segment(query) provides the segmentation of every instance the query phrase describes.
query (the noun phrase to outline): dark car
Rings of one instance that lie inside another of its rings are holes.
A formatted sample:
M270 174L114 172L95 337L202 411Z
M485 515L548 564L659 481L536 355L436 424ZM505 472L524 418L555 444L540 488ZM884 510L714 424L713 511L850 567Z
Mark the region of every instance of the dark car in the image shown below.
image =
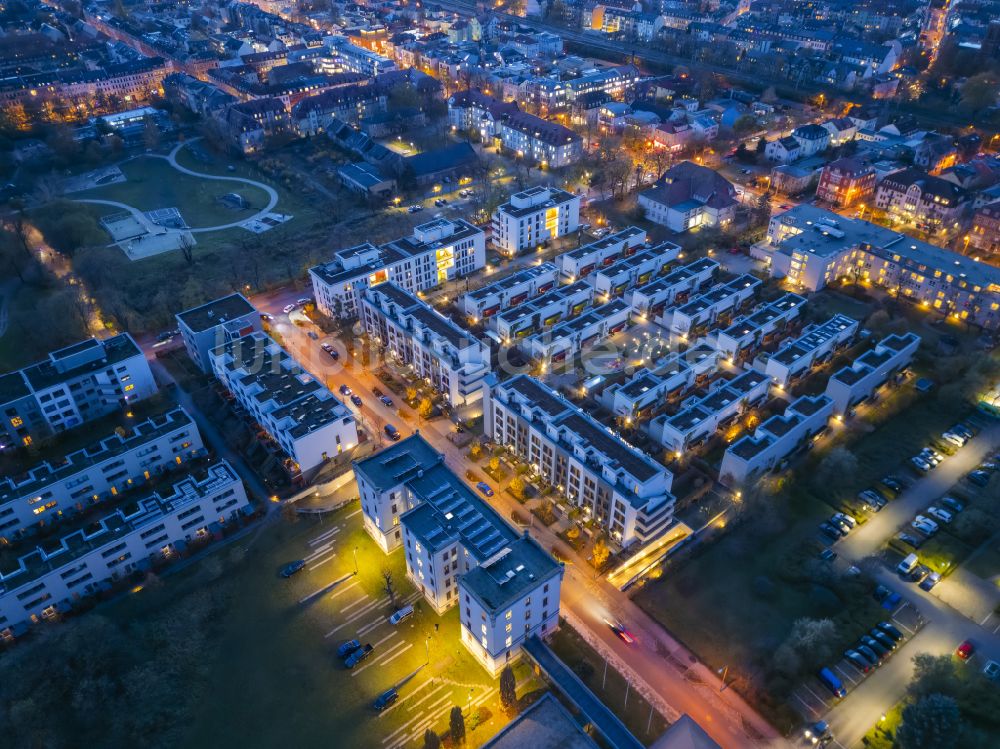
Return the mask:
M350 397L351 402L357 407L361 407L363 402L361 398L357 394L352 394Z
M866 673L871 670L872 664L854 650L846 650L843 657L863 672Z
M897 642L899 642L903 639L903 635L899 629L889 622L880 622L877 626L882 631L891 638Z
M343 396L348 396L352 394L351 388L345 384L343 384L339 387L339 391Z
M344 659L362 646L358 640L354 639L344 643L337 649L337 656L342 659Z
M397 429L391 424L386 424L384 429L385 434L393 441L398 441L401 437L401 436Z
M903 483L896 477L891 475L884 477L881 481L882 484L897 494L903 491Z
M289 563L283 567L280 573L281 577L285 578L289 578L303 569L306 565L305 561L300 559Z
M381 391L381 389L377 387L373 387L372 390L373 395L380 398L384 395L383 391Z
M384 405L388 407L392 407L393 403L392 399L385 395L380 395L379 399Z
M862 643L855 644L854 650L860 654L870 662L872 666L877 666L881 664L881 660L874 650Z
M819 558L824 561L831 561L835 560L838 556L836 552L829 548L825 548L819 552Z
M924 540L910 533L899 533L896 537L899 541L915 549L919 549L923 545Z
M615 634L620 639L625 643L630 645L635 642L634 636L620 623L608 621L607 623L610 628Z
M380 695L374 702L374 707L378 712L384 710L398 700L399 696L395 688L391 688Z
M476 488L483 494L488 497L495 495L492 489L486 482L481 481L476 484Z
M842 537L839 531L827 522L820 523L819 529L820 533L830 540L833 541L837 541Z
M348 669L353 669L356 665L370 656L374 649L374 647L369 643L357 649L346 658L345 665Z
M870 636L875 640L891 651L897 649L897 642L885 632L877 627L875 627L870 630Z
M868 635L865 635L860 638L862 643L873 651L881 660L891 653L892 648L888 648L874 638Z
M980 487L985 487L988 485L990 478L990 473L982 470L976 470L968 474L967 479L972 483Z

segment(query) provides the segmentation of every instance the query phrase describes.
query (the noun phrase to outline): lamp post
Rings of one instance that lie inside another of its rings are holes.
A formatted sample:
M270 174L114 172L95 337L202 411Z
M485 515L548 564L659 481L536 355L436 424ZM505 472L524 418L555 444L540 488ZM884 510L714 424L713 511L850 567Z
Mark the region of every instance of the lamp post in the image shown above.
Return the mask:
M357 577L359 571L357 556L358 547L356 545L353 549L354 567L354 573Z

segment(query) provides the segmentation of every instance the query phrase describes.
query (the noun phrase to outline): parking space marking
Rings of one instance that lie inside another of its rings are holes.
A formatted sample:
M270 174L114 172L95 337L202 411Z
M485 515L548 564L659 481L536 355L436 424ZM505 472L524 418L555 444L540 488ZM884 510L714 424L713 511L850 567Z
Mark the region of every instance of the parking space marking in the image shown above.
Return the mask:
M321 594L330 588L330 587L336 583L329 583L299 599L298 603L301 604Z
M360 609L349 617L349 618L328 632L324 637L326 638L343 628L351 624L370 613L372 610L383 602L382 600L374 600Z
M915 631L909 628L894 617L893 618L894 623L903 629L911 635L911 636L915 634Z
M395 636L396 636L397 632L393 631L388 635L377 641L373 645L373 647L377 647L386 641L390 639Z
M803 699L797 692L793 692L794 696L812 715L817 716L821 715L818 710L817 710Z
M993 616L993 612L989 612L980 623L980 626L985 626L987 621Z
M335 551L330 550L329 554L330 555L313 565L309 567L309 571L314 571L328 562L333 560L337 556Z
M359 637L373 630L387 621L385 616L383 615L358 629L357 633Z
M402 655L413 647L412 643L397 652L389 658L383 661L381 665L386 665L397 658Z
M802 684L803 688L810 694L822 705L826 708L826 701L814 692L807 684Z
M425 701L431 697L439 691L445 688L445 684L441 684L426 695L416 702L409 706L409 709L412 710Z
M382 740L382 744L390 744L394 746L400 741L400 734L406 731L423 718L426 713L426 711L409 720ZM431 705L430 709L450 699L451 695L447 694ZM444 688L444 685L438 688Z
M384 658L406 644L405 642L399 642L391 647L377 659L372 661L358 669L352 670L351 673L352 678L358 675L373 666L380 665ZM408 645L406 649L407 649L413 645Z
M354 581L349 585L336 592L329 597L335 598L343 594L361 584L357 581Z
M389 749L397 749L406 745L424 735L425 731L439 719L446 712L450 711L451 706L446 704L452 695L447 695L428 708L428 710L421 716L419 716L415 725L410 728L410 732L404 736L397 738L394 744L390 745Z
M857 684L857 680L852 677L847 673L846 673L844 669L838 665L834 667L838 672L842 676L852 683L852 685Z
M340 526L334 526L334 527L320 535L308 541L309 546L315 546L322 543L340 531Z
M332 541L324 544L314 550L304 558L305 563L309 563L317 558L326 554L330 551L333 544Z
M408 694L400 697L392 706L381 712L378 716L380 718L386 714L399 707L408 699L414 696L418 693L425 687L433 683L433 679L431 677L419 685L410 690ZM382 743L387 743L384 739Z
M345 516L345 519L349 519L361 513L361 509L359 507L359 509L352 512Z
M338 613L342 614L346 614L346 612L365 601L371 600L367 594L363 593L358 599L352 603L347 605L341 609Z

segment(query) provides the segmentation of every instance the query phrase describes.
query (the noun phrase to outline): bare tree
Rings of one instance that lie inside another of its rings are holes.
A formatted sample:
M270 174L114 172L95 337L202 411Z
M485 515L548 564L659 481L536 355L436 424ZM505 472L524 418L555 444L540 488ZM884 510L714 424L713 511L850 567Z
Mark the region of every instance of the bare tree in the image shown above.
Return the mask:
M195 242L192 236L186 233L181 233L179 240L179 248L181 251L186 262L190 264L193 263L193 250Z
M381 571L383 582L383 589L394 607L396 604L396 591L394 585L393 573L391 569L387 567L383 567Z

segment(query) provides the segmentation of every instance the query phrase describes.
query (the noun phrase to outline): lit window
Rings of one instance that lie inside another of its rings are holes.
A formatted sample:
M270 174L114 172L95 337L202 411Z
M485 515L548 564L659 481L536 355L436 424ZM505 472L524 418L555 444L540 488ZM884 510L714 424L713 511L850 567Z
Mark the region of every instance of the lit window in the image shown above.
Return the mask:
M11 423L12 427L19 427L23 425L23 418L16 416L11 419Z

